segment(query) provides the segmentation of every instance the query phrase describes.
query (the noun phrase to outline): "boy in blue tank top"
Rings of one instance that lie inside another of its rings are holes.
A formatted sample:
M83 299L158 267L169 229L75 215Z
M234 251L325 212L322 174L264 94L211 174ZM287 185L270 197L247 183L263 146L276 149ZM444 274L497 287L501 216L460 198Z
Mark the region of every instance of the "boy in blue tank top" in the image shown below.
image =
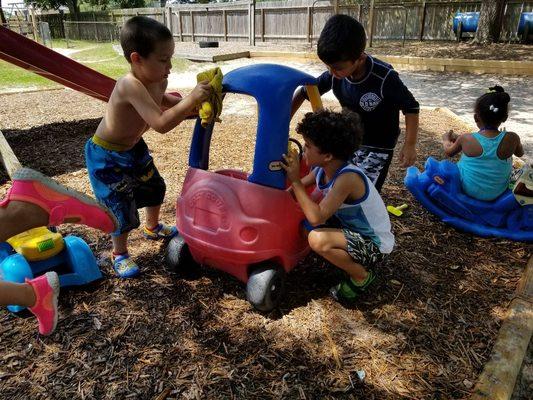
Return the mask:
M374 272L367 268L372 267L394 248L394 239L387 210L377 190L361 169L349 162L354 151L358 148L362 134L359 117L356 113L346 110L340 113L325 110L315 113L307 113L297 127L297 132L302 134L305 143L303 157L312 169L310 173L301 179L298 155L292 152L284 156L285 164L282 164L292 184L291 188L307 219L306 228L310 231L308 238L311 249L348 274L348 279L330 289L330 293L337 300L351 302L372 283L375 278ZM322 199L318 204L310 198L305 189L314 183L322 195Z
M400 132L399 121L400 109L405 116L405 140L398 156L403 168L413 165L416 160L416 145L419 122L419 104L405 85L391 65L365 53L366 41L366 34L362 25L351 16L339 14L328 19L320 35L317 46L318 57L326 64L328 70L318 77L318 88L321 95L332 90L342 107L357 112L361 118L363 130L362 144L352 156L351 161L362 169L380 192L387 175ZM308 96L304 86L295 91L292 102L293 115Z
M501 123L507 121L510 97L501 86L490 87L489 92L476 99L474 113L474 119L479 129L478 132L458 136L451 131L443 135L443 144L446 155L451 157L461 152L463 153L458 163L463 191L471 197L485 201L490 201L495 199L507 189L512 171L512 158L513 154L520 157L524 154L523 148L519 137L516 133L498 129Z

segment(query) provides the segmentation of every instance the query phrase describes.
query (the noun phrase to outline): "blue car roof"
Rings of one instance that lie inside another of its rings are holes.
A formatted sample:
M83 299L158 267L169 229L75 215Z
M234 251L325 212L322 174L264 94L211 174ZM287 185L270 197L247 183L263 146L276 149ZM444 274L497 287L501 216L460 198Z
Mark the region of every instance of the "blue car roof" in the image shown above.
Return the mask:
M285 174L279 163L283 154L287 152L292 97L297 87L304 85L317 85L317 79L311 75L290 67L274 64L256 64L238 68L227 73L223 79L223 91L249 95L254 97L258 104L258 118L253 170L248 180L255 183L280 189L284 189L286 184ZM189 162L190 167L207 169L207 163L209 146L206 142L210 141L211 132L204 132L198 122L193 137Z
M259 101L259 98L266 94L272 96L279 97L272 93L275 88L279 91L290 91L291 99L295 88L302 85L311 84L316 84L317 79L308 74L290 67L276 64L256 64L238 68L227 73L223 79L223 91L228 92L247 94L253 96Z

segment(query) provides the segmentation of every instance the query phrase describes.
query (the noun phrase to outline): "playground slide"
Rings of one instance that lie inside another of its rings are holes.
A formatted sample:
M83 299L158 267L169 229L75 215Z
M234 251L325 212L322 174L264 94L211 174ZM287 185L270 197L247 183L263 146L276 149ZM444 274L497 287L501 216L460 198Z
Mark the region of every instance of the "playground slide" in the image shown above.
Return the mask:
M0 25L0 58L6 61L40 75L44 77L103 101L108 101L111 93L115 84L115 80L89 68L42 45L10 30Z

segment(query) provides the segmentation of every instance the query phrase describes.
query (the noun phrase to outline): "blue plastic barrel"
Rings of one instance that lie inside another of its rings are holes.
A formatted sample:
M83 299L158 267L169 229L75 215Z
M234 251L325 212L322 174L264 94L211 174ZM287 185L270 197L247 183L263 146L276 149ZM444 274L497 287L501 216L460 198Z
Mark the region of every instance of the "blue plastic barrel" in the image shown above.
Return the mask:
M457 33L458 26L460 21L462 24L462 32L476 32L480 15L480 12L457 12L454 17L453 22L453 32Z
M522 14L521 12L518 28L518 34L522 34L524 32L526 24L528 25L530 34L533 34L533 12L523 12Z

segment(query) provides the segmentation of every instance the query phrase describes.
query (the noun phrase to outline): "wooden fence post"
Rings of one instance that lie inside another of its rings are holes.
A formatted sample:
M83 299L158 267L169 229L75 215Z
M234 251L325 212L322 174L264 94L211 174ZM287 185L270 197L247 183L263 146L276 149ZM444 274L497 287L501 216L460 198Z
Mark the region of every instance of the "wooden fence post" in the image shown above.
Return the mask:
M179 9L178 8L177 13L178 27L178 31L181 43L182 41L183 43L183 35L182 20L181 13Z
M251 0L249 4L248 12L249 18L249 25L249 43L251 46L255 46L255 0Z
M35 16L35 12L33 6L31 6L30 9L30 17L32 24L34 40L37 42L38 40L38 33L36 20Z
M264 8L262 8L260 9L261 13L261 39L263 43L265 40L265 17Z
M223 9L222 11L223 23L223 27L224 39L227 43L228 38L227 36L228 32L227 19L227 13L225 9Z
M307 42L310 43L311 43L312 39L312 15L311 8L309 5L307 8L307 23L308 27L307 32Z
M193 11L191 8L190 12L191 20L191 33L192 41L193 43L195 38L194 36L195 32L194 21Z
M97 42L99 42L98 27L96 15L93 11L93 21L95 22L94 26L95 30L95 37Z
M374 20L374 0L371 0L370 4L369 19L369 47L372 47L373 36Z
M173 38L174 38L174 34L172 24L172 11L171 7L167 7L166 10L166 20L167 26L171 33Z
M426 14L426 2L425 0L422 4L422 10L421 23L419 36L419 40L422 41L423 41L424 30L425 26Z

